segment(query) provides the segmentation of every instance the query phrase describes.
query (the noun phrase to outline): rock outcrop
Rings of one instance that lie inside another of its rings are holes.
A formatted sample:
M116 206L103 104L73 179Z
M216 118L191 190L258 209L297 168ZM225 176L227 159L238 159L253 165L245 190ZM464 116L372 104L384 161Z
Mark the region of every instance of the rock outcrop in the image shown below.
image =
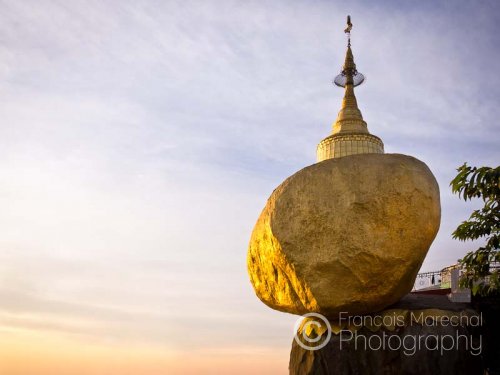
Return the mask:
M344 326L345 331L334 330L326 344L319 349L315 350L299 345L295 338L292 344L289 367L289 375L328 375L332 374L387 375L482 375L486 373L484 332L486 327L481 315L472 309L468 305L450 302L443 296L410 295L389 310L374 314L374 316L394 317L395 324L391 324L391 319L384 319L388 324L378 326L373 324L353 327ZM316 337L314 332L308 332L315 344L320 344L327 332L318 326L313 326L321 337ZM363 321L372 323L373 319L359 318L358 323ZM301 337L302 324L296 337ZM333 328L339 324L332 321Z

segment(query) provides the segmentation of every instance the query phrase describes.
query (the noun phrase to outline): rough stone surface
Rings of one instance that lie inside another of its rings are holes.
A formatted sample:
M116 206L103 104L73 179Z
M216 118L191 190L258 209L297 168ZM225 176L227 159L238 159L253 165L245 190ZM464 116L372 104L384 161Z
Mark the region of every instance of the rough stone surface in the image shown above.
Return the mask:
M483 319L484 323L481 328L481 333L483 340L483 345L484 353L483 358L488 375L500 375L500 294L496 293L495 295L485 296L473 296L472 303L473 308L479 312Z
M271 308L295 314L318 312L334 318L341 311L353 314L363 314L380 310L394 303L411 290L418 270L438 230L440 221L440 204L438 183L426 165L413 157L397 154L362 154L327 160L302 169L283 182L271 195L254 228L250 241L247 261L250 278L258 297Z
M403 325L390 329L382 328L375 330L363 327L356 331L357 338L343 332L332 335L327 345L317 350L309 350L299 346L294 338L290 356L289 371L290 375L318 375L341 374L378 375L398 375L402 374L413 375L482 375L487 367L484 358L485 343L483 326L477 324L478 320L469 320L469 324L454 325L443 323L441 319L447 315L451 320L463 316L479 315L462 304L452 305L444 296L437 296L432 300L423 295L413 298L407 299L403 305L407 310L397 310L408 315L414 314L418 319L422 313L427 315L426 324L409 320ZM453 310L442 310L441 307L449 307ZM434 316L432 323L427 320ZM412 344L420 341L420 346ZM365 340L372 345L365 345ZM422 306L428 306L422 311ZM459 340L456 335L461 335Z

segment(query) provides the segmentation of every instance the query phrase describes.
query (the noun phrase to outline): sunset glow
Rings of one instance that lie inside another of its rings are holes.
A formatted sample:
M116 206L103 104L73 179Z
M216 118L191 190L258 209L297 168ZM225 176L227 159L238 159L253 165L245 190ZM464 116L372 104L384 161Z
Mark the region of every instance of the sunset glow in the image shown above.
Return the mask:
M426 163L439 181L442 211L441 228L421 269L435 271L451 264L475 246L452 240L451 233L474 207L452 195L448 185L457 167L467 160L471 165L495 165L500 158L498 123L500 77L491 73L483 80L478 72L495 72L500 58L500 7L498 2L442 1L387 2L297 1L250 2L234 1L0 1L0 252L0 375L227 374L287 374L292 332L297 316L271 310L256 298L247 273L246 257L251 231L269 195L285 178L316 161L316 145L327 135L340 107L343 92L333 87L330 80L339 73L347 43L342 32L347 14L353 14L356 36L353 40L356 62L369 79L355 92L371 132L384 140L385 152L411 155Z

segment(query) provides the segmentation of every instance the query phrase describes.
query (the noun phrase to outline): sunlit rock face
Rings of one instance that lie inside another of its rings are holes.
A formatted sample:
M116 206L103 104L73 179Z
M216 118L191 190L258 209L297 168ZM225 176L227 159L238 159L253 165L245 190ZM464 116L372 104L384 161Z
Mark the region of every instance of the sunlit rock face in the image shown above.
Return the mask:
M438 230L440 222L440 201L438 184L426 164L412 157L398 154L362 154L327 160L302 169L284 181L271 195L254 228L250 242L247 261L250 278L258 297L271 308L295 314L318 312L335 320L339 312L362 314L377 311L394 303L411 290L417 273Z

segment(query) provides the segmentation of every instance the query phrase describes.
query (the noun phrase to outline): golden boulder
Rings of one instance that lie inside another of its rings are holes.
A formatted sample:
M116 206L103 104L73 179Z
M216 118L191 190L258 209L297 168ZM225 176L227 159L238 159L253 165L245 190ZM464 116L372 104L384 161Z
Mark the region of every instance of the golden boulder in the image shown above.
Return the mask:
M440 220L440 206L439 187L432 173L424 163L412 157L398 154L361 154L333 159L329 159L302 169L287 179L273 191L252 232L247 259L248 271L257 296L272 309L297 314L316 312L335 319L339 313L362 314L378 311L394 303L411 290L417 273L439 228Z

